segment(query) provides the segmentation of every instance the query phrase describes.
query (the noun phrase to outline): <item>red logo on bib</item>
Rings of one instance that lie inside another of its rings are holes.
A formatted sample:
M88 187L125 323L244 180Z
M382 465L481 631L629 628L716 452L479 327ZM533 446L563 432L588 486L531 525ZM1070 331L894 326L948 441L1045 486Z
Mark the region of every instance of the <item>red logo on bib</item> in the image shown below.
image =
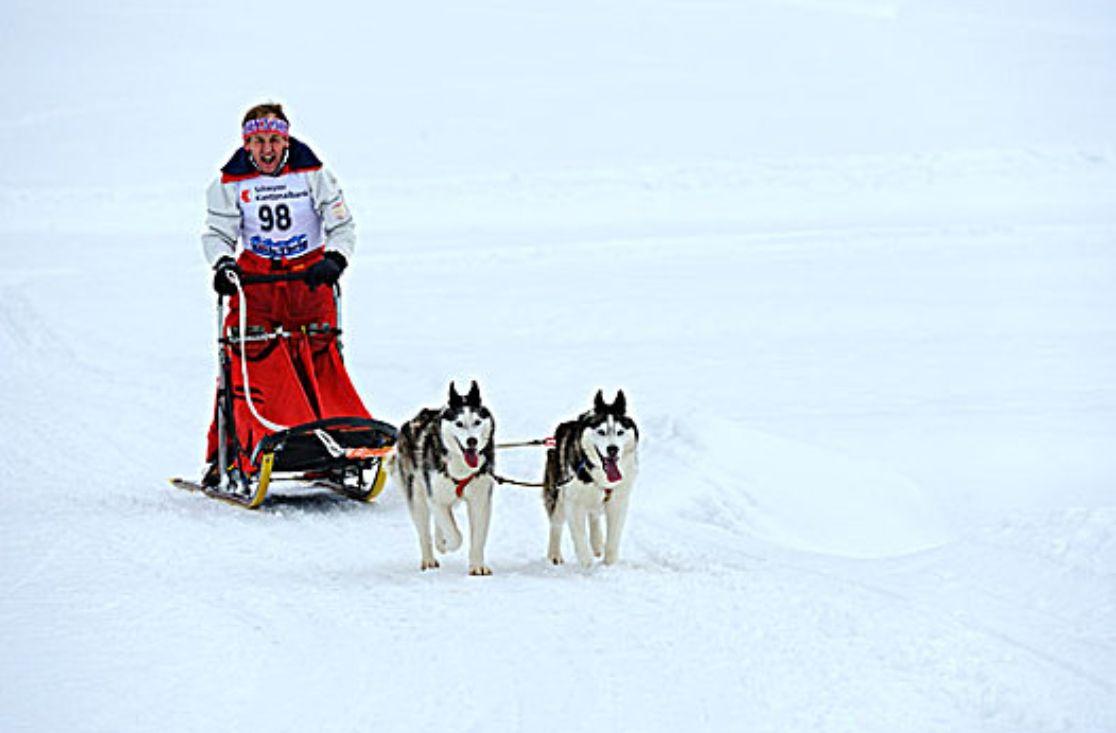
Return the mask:
M241 200L245 203L250 203L250 198L251 192L247 189L241 190Z

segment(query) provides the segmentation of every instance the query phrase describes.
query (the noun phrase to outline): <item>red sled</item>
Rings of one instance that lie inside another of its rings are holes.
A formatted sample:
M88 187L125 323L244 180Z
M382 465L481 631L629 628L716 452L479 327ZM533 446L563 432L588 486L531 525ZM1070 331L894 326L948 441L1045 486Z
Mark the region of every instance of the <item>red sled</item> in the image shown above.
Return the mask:
M327 488L359 501L372 501L382 492L386 478L384 462L396 443L397 428L372 417L353 386L343 363L340 322L340 288L335 284L332 292L336 325L324 320L290 328L280 325L270 328L246 325L245 287L263 283L279 284L304 279L302 271L277 274L245 274L239 277L239 326L226 325L226 298L218 296L218 371L215 419L209 435L211 466L201 483L172 478L172 484L249 508L261 506L273 482L285 481L306 486Z

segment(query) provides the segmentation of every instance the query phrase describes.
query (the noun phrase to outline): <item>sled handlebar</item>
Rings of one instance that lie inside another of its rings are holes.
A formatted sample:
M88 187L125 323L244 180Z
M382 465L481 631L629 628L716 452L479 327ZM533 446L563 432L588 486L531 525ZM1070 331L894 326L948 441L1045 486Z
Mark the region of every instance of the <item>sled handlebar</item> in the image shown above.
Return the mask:
M254 274L244 274L240 276L240 281L242 285L247 285L278 282L283 281L298 281L306 279L306 270L303 271L284 273L252 275Z

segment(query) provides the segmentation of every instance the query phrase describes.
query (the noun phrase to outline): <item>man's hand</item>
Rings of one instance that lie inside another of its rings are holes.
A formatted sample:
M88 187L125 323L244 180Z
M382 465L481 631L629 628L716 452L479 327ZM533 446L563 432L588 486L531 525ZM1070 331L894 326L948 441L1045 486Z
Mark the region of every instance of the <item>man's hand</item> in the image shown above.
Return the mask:
M213 286L214 290L220 295L227 296L232 296L237 294L236 286L233 283L227 276L229 272L233 272L240 276L241 272L234 259L230 257L221 257L215 267Z
M327 251L321 260L306 270L305 280L311 291L320 285L327 285L332 286L337 281L347 265L347 261L341 253L334 251Z

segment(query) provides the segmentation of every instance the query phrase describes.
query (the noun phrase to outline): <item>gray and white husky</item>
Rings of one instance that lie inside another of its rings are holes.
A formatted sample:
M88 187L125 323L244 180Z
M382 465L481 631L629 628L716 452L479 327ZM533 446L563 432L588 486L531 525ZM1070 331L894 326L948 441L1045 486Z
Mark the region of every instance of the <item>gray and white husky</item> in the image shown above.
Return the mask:
M491 575L491 569L485 564L484 551L491 517L494 482L494 420L488 409L482 405L479 388L474 380L468 393L462 398L451 381L447 406L439 409L424 409L414 418L401 427L396 447L395 478L404 492L418 533L422 570L440 567L433 553L433 545L442 553L458 550L462 543L462 535L454 518L453 509L461 500L466 503L470 530L469 575ZM431 534L431 516L435 522L433 544Z
M638 428L626 412L626 398L621 390L611 405L605 403L602 392L597 391L592 409L574 420L560 424L556 430L554 447L548 450L543 492L544 505L550 520L548 558L554 564L562 564L561 543L563 522L568 523L578 561L582 567L589 567L593 556L603 557L606 564L616 563L633 484L637 473ZM603 537L600 523L602 513L607 523L607 537Z

